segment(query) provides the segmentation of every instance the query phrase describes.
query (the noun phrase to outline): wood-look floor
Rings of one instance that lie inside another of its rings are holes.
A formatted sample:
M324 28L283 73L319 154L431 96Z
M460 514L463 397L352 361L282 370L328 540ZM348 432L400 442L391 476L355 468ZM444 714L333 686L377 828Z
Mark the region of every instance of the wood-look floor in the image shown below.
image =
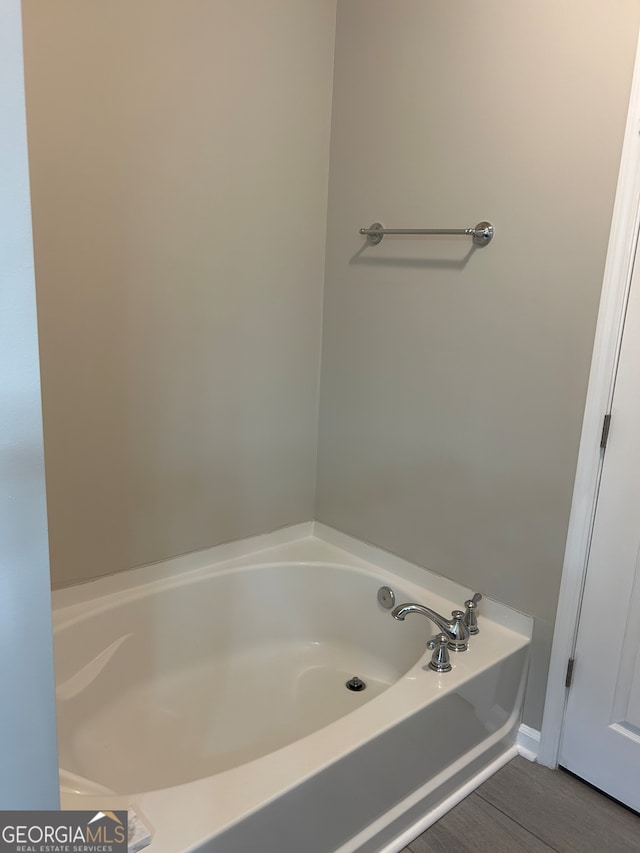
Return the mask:
M517 757L504 767L440 820L410 844L402 853L553 853L640 853L640 817L561 770L555 771Z

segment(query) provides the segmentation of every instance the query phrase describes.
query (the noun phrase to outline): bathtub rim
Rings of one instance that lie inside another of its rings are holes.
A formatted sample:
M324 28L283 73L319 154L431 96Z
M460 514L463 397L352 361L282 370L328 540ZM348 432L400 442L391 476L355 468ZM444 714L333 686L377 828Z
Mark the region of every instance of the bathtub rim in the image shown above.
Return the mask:
M477 591L425 568L314 520L275 531L128 569L52 591L52 608L54 616L54 631L93 601L113 596L114 602L131 590L145 587L145 594L165 583L177 586L187 578L189 583L203 575L284 562L296 562L312 564L326 562L379 575L383 581L401 578L418 595L422 590L460 609L464 601ZM531 637L533 624L532 616L484 595L479 616L515 632ZM316 554L314 559L302 556L310 548ZM256 558L266 558L256 563Z

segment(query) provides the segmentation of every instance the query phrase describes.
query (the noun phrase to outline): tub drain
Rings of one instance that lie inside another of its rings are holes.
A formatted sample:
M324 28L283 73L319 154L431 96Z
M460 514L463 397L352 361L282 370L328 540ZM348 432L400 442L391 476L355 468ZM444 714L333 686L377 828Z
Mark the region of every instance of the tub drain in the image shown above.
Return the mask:
M349 690L357 692L364 690L366 688L366 684L361 679L356 676L354 676L346 682L346 686Z

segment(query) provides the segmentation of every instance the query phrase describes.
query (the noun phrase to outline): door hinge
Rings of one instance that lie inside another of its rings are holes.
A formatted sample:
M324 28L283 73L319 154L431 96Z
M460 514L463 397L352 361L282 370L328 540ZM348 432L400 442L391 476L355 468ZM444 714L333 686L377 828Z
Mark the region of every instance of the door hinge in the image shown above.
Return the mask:
M565 682L565 687L568 688L571 686L575 661L575 657L570 657L568 661Z
M600 447L602 449L606 449L610 429L611 419L611 413L605 414L603 424L601 436Z

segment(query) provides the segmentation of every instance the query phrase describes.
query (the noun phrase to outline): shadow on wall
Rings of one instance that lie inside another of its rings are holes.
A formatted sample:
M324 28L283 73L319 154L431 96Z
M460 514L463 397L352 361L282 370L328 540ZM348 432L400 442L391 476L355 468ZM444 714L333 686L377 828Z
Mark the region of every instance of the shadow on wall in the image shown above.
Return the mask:
M365 242L363 246L350 258L349 263L354 264L370 265L376 267L386 267L400 269L405 268L443 270L461 270L465 268L477 250L473 244L461 258L427 257L403 257L397 254L390 257L384 257L379 246L374 247ZM407 237L401 238L390 236L384 238L385 243L403 242L408 240L420 243L424 242L424 238Z

